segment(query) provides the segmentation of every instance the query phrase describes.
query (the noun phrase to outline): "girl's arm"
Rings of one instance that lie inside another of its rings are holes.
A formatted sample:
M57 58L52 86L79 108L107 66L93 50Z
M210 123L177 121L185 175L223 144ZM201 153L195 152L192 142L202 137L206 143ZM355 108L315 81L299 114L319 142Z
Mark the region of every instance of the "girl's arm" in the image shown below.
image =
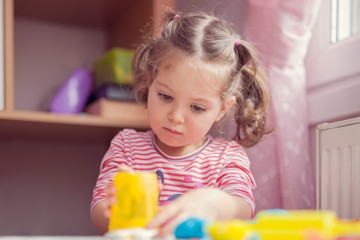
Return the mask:
M103 201L101 201L94 206L91 213L91 217L93 224L98 231L102 234L105 234L108 230L109 219L106 215L105 212L107 211L108 207L108 205L105 200Z
M188 192L172 202L162 207L160 211L148 225L149 228L155 228L160 227L160 236L165 236L168 234L173 232L176 226L190 217L198 217L209 221L216 220L222 220L238 218L245 219L250 219L252 215L252 210L250 205L242 198L230 195L222 190L214 188L200 188Z

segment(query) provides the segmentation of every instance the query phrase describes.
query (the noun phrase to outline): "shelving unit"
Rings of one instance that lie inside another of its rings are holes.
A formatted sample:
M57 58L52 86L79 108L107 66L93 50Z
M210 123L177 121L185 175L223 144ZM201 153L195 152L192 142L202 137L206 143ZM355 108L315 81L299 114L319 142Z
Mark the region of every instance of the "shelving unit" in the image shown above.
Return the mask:
M4 0L5 26L5 110L0 111L0 192L6 193L0 200L0 211L3 219L14 219L4 222L1 232L4 235L98 235L91 223L89 212L92 190L98 174L101 159L108 148L110 140L122 128L135 128L139 130L145 130L149 128L143 112L139 112L136 107L131 112L128 105L124 117L112 118L87 114L69 115L52 114L46 109L49 103L71 72L80 67L91 67L92 63L113 47L134 48L141 38L143 28L151 22L156 32L159 25L163 7L174 8L174 0L63 0L59 1L37 0Z
M139 122L138 115L143 113L132 112L130 116L127 114L126 119L118 119L117 121L94 116L62 116L49 114L45 113L44 109L24 109L23 107L17 108L17 104L20 98L17 94L16 89L19 84L14 81L24 81L17 78L17 61L15 51L19 48L13 43L16 43L15 28L17 27L14 19L29 19L33 21L49 23L79 28L92 29L102 29L105 33L106 42L105 50L116 47L134 48L141 37L142 32L140 30L153 19L155 26L159 25L161 9L164 7L173 7L173 1L151 1L109 0L105 1L97 0L80 0L74 1L68 0L51 2L46 0L36 0L32 1L20 0L5 0L5 93L5 111L0 111L0 124L4 125L10 120L29 122L57 123L58 124L74 124L92 126L114 127L118 128L129 127L144 129L149 127L146 121ZM59 87L59 83L51 88L54 97L54 87ZM27 98L32 98L36 97L29 93ZM29 100L21 96L23 102ZM29 78L38 78L35 75ZM73 69L78 66L72 66ZM65 74L62 79L66 78ZM66 74L70 74L69 70ZM50 94L45 92L42 94Z

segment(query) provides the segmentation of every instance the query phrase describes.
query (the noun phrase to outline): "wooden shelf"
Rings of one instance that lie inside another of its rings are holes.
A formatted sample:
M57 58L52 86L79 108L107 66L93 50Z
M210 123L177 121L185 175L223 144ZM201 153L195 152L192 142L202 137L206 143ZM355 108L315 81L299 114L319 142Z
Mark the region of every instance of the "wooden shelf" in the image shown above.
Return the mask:
M13 140L17 141L17 139L30 140L61 141L81 142L92 141L103 143L109 143L112 138L123 128L133 128L141 131L149 129L147 121L140 120L145 118L143 117L138 118L134 115L128 115L128 117L122 118L107 118L88 114L70 115L62 115L45 112L19 111L11 111L1 112L0 110L0 139Z
M107 49L117 46L131 48L141 37L141 30L147 23L152 22L154 26L159 26L161 11L164 7L174 8L174 0L154 0L150 1L132 0L76 0L78 1L69 0L50 2L46 0L35 0L31 1L23 0L5 0L4 4L5 18L5 110L0 112L0 126L1 134L5 131L9 132L11 128L15 128L13 122L17 125L31 126L31 124L46 124L48 130L58 127L77 126L120 129L125 127L139 129L149 129L148 123L144 116L144 112L139 112L137 107L127 106L124 108L131 111L125 110L126 114L116 118L86 114L72 115L67 115L53 114L33 106L26 106L25 110L18 110L15 103L17 98L25 96L23 93L16 92L15 77L15 18L29 19L46 23L55 23L68 26L77 26L83 28L101 28L106 33L107 45ZM35 75L28 79L42 79ZM44 92L42 98L44 99L48 92ZM56 83L52 80L54 86L52 88L56 87ZM58 72L54 72L54 75L59 76ZM24 109L22 105L18 109ZM17 79L17 83L22 82ZM16 132L16 128L11 130Z
M143 33L139 31L150 23L155 27L155 32L160 25L162 17L161 13L165 7L174 8L174 0L82 0L63 0L59 1L39 0L5 0L9 3L10 2L14 9L12 14L16 17L41 21L88 28L101 28L108 32L109 37L108 40L109 47L121 46L128 48L134 48L139 39L141 39ZM124 37L124 32L127 35Z
M135 115L127 115L121 118L106 118L99 116L86 114L72 115L53 114L53 113L44 112L22 111L17 110L13 111L0 112L0 120L7 120L25 122L53 123L55 124L74 125L94 126L103 127L112 127L123 128L125 127L141 129L145 129L149 128L148 122L144 121L143 117L139 118Z

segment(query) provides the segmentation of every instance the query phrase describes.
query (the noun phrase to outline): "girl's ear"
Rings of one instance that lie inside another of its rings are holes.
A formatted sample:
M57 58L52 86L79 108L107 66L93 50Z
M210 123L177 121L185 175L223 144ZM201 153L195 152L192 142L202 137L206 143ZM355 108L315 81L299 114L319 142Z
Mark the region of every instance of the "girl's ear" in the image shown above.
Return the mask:
M235 96L231 96L227 98L222 105L222 106L217 117L215 121L217 122L218 121L224 116L233 105L236 101L236 97Z

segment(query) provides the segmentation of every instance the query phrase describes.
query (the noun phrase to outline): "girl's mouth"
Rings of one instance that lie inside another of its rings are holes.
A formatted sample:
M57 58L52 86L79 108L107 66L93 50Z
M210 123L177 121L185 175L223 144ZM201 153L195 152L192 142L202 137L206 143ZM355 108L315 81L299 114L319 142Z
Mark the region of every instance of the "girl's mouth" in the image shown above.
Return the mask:
M168 132L172 134L180 135L181 133L173 129L168 128L164 127L164 129Z

